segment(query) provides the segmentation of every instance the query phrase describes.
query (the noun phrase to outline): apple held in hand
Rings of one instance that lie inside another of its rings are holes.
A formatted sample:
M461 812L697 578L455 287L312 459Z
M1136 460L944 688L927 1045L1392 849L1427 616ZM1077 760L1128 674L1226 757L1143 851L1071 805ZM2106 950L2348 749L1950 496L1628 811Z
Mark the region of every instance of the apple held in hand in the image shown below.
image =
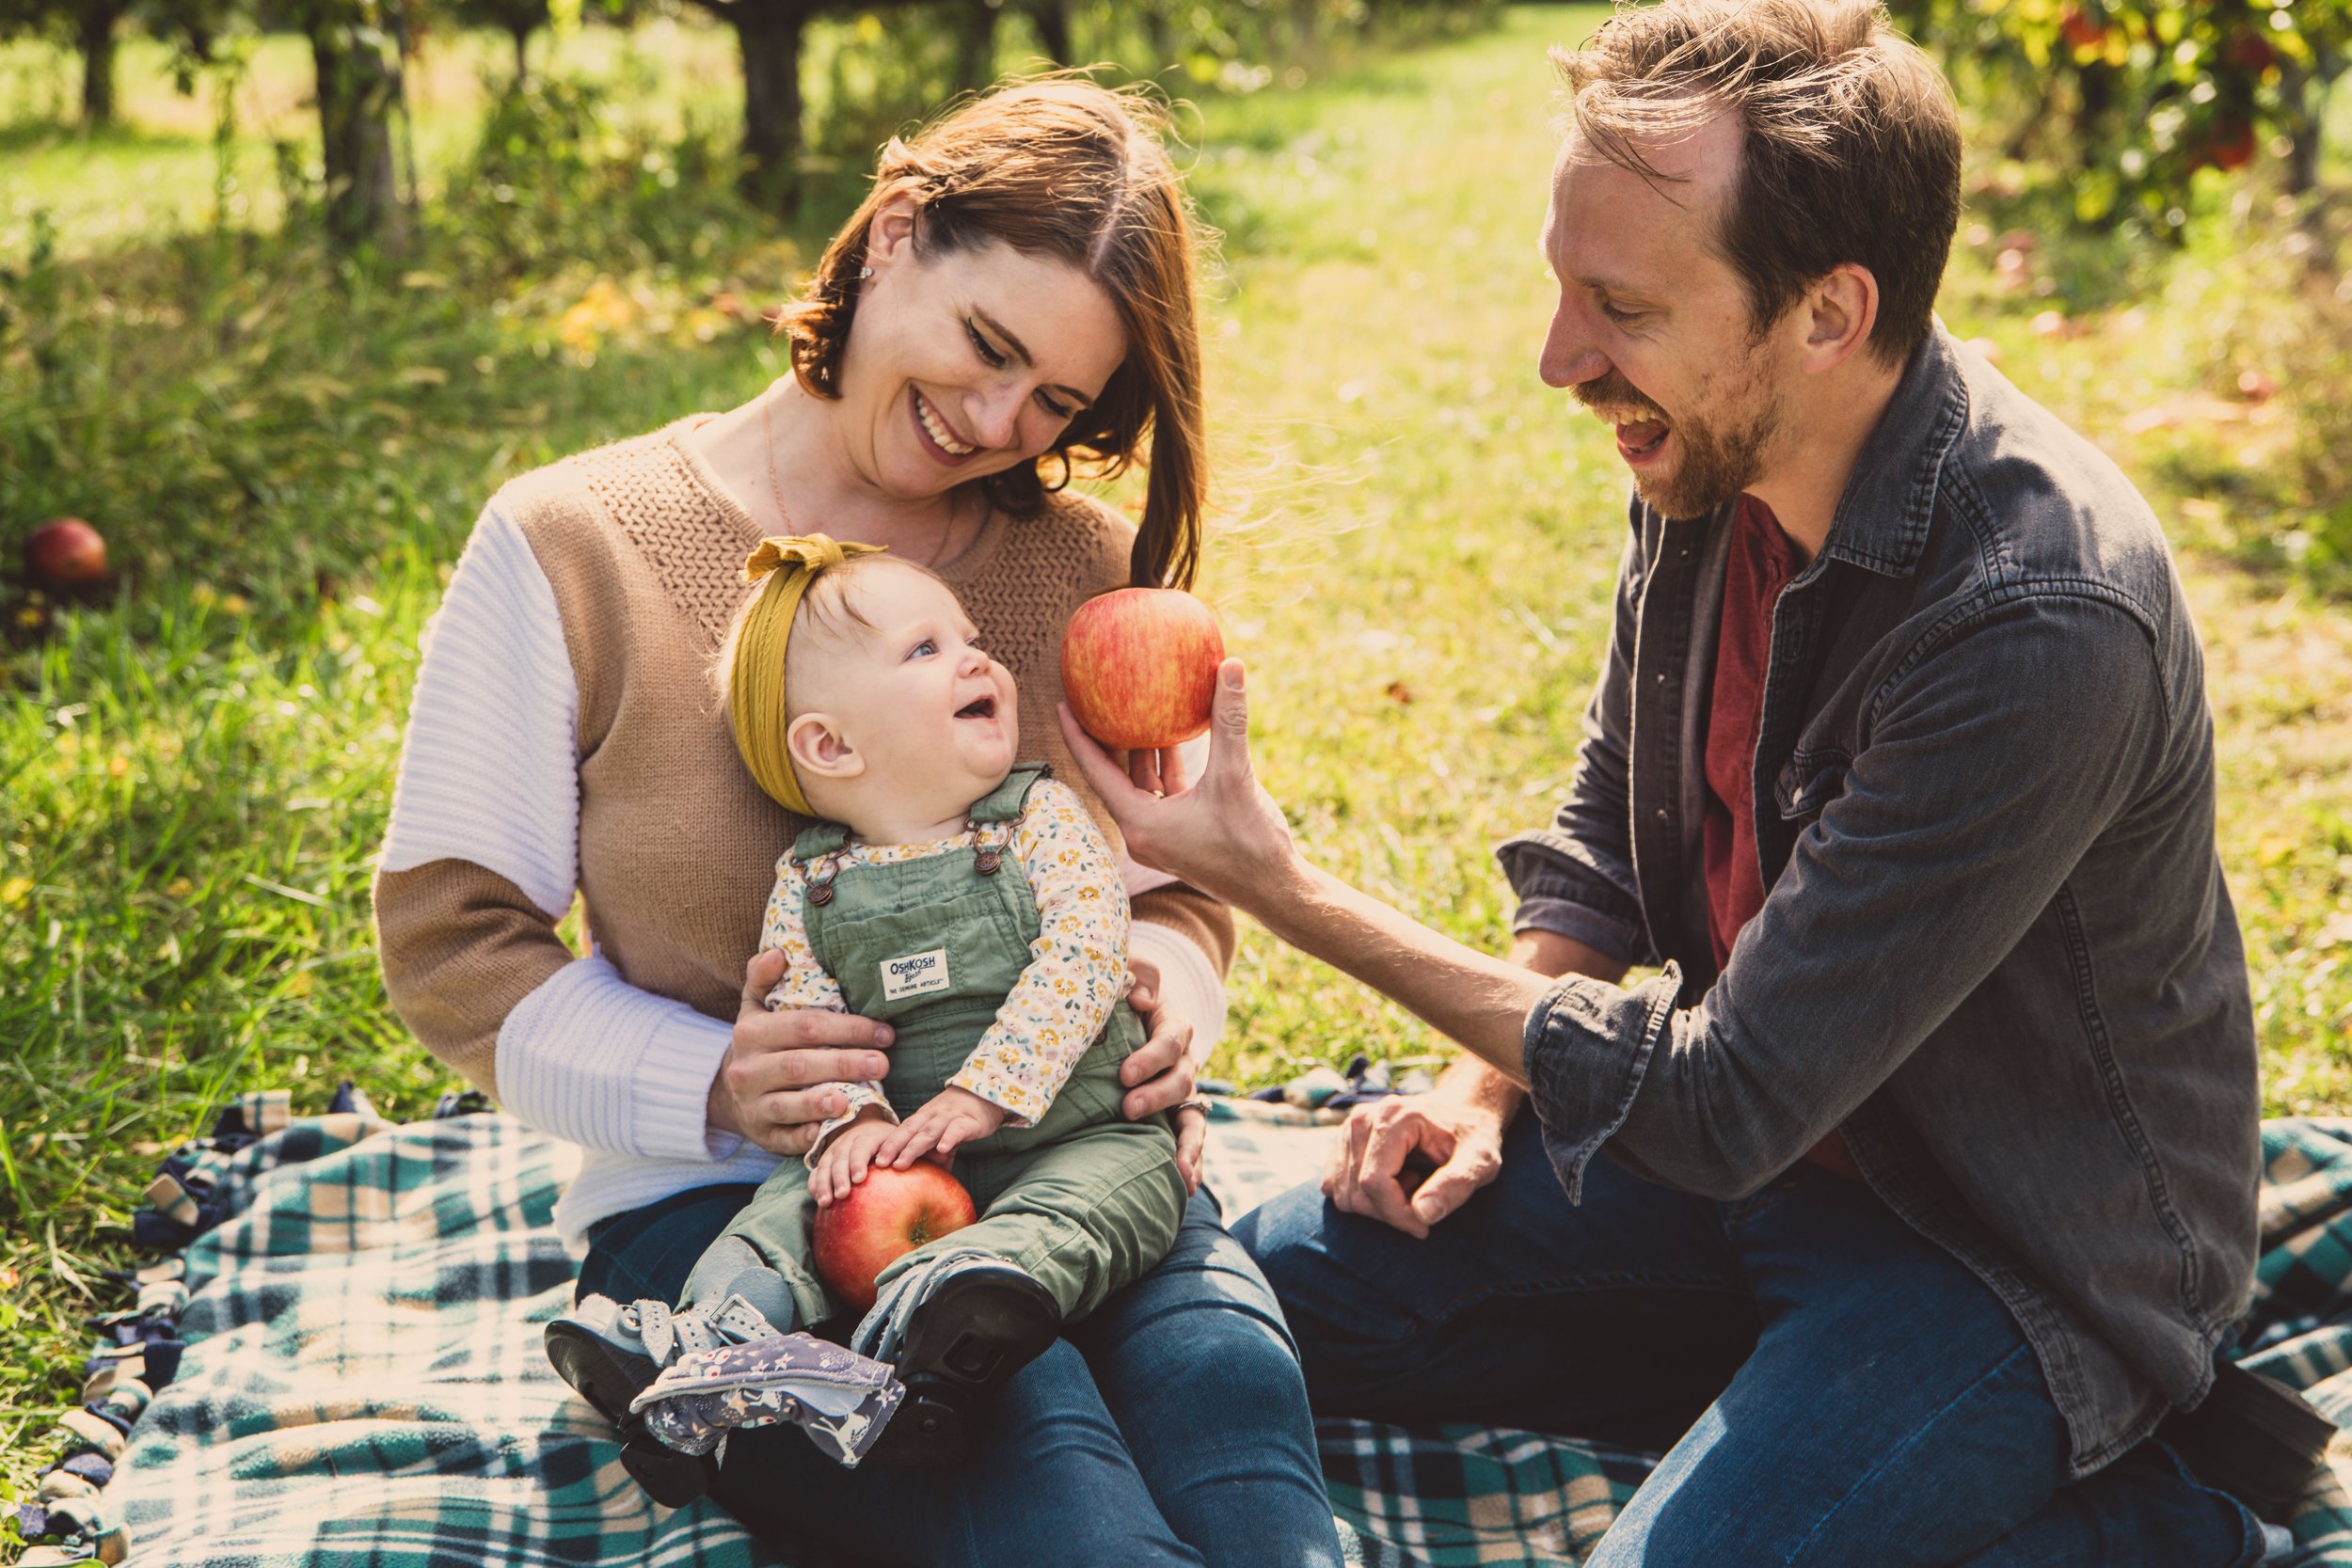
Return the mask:
M1119 590L1089 600L1071 618L1063 641L1061 662L1063 688L1073 712L1087 733L1112 749L1141 750L1173 747L1202 733L1209 724L1217 670L1225 655L1222 635L1215 615L1198 598L1178 590L1138 589Z
M862 1315L877 1299L875 1276L893 1260L918 1246L973 1223L977 1213L969 1193L944 1166L925 1159L903 1170L875 1165L847 1196L817 1211L812 1228L812 1259L820 1279L834 1296Z
M25 540L24 556L31 583L48 592L62 593L92 587L103 582L108 572L105 542L94 527L77 517L60 517L40 525Z

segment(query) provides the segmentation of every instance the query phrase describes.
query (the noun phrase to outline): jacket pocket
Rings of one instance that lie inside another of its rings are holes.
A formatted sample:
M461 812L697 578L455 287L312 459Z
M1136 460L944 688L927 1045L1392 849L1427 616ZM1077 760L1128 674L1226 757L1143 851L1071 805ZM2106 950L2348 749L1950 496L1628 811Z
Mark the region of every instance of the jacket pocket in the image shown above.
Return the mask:
M1775 778L1774 796L1780 816L1787 822L1818 816L1829 802L1844 792L1850 771L1851 757L1842 752L1800 752L1784 764Z

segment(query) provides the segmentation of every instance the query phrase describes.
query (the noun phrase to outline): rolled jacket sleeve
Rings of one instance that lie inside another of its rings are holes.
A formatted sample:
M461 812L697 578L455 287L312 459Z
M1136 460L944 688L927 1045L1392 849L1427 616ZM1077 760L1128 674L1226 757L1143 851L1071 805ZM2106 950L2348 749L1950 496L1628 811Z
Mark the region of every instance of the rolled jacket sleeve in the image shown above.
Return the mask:
M1770 1180L1867 1100L2005 958L2047 909L2098 835L2163 788L2172 736L2159 673L2145 630L2125 611L2096 598L2048 592L1979 603L1926 633L1879 693L1868 741L1855 757L1843 789L1802 834L1716 984L1692 1006L1677 1006L1680 974L1673 968L1632 990L1577 976L1561 981L1529 1014L1525 1068L1555 1164L1573 1199L1591 1154L1600 1148L1650 1180L1711 1196L1741 1196Z
M1630 736L1630 685L1643 573L1638 527L1630 529L1617 580L1613 628L1602 673L1582 719L1582 737L1569 791L1548 828L1518 834L1501 845L1496 853L1519 901L1512 925L1516 934L1537 929L1569 937L1627 963L1655 962L1632 863L1629 761Z

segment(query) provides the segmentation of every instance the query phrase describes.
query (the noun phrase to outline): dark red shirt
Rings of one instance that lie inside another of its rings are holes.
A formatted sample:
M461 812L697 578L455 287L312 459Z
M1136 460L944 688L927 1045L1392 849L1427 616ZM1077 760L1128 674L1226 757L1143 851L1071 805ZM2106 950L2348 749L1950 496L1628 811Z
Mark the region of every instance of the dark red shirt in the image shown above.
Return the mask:
M1704 765L1710 798L1703 833L1710 936L1719 971L1728 960L1740 933L1765 902L1754 816L1755 762L1772 636L1772 612L1780 593L1803 566L1797 549L1766 506L1743 495L1735 508ZM1804 1158L1841 1175L1860 1179L1840 1133L1834 1129Z

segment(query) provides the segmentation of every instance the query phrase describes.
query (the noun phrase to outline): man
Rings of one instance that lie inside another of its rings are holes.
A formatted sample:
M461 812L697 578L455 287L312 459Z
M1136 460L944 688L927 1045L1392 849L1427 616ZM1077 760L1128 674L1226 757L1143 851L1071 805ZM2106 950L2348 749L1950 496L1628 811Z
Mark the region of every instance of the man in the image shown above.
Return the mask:
M1634 483L1615 626L1569 795L1551 824L1500 851L1520 900L1509 963L1466 950L1306 864L1249 769L1239 661L1222 673L1212 760L1195 786L1154 799L1071 736L1134 850L1408 1006L1470 1051L1433 1094L1358 1113L1320 1194L1295 1192L1236 1227L1276 1282L1322 1409L1400 1419L1472 1418L1671 1449L1592 1559L1594 1564L2233 1564L2261 1558L2262 1527L2148 1438L2169 1410L2198 1403L2249 1292L2258 1163L2257 1061L2241 947L2213 845L2213 748L2198 642L2156 520L2110 463L1951 341L1931 313L1959 210L1960 135L1943 80L1867 0L1670 0L1620 17L1562 65L1575 96L1543 240L1560 288L1542 374L1613 422ZM1630 963L1664 973L1623 990Z

